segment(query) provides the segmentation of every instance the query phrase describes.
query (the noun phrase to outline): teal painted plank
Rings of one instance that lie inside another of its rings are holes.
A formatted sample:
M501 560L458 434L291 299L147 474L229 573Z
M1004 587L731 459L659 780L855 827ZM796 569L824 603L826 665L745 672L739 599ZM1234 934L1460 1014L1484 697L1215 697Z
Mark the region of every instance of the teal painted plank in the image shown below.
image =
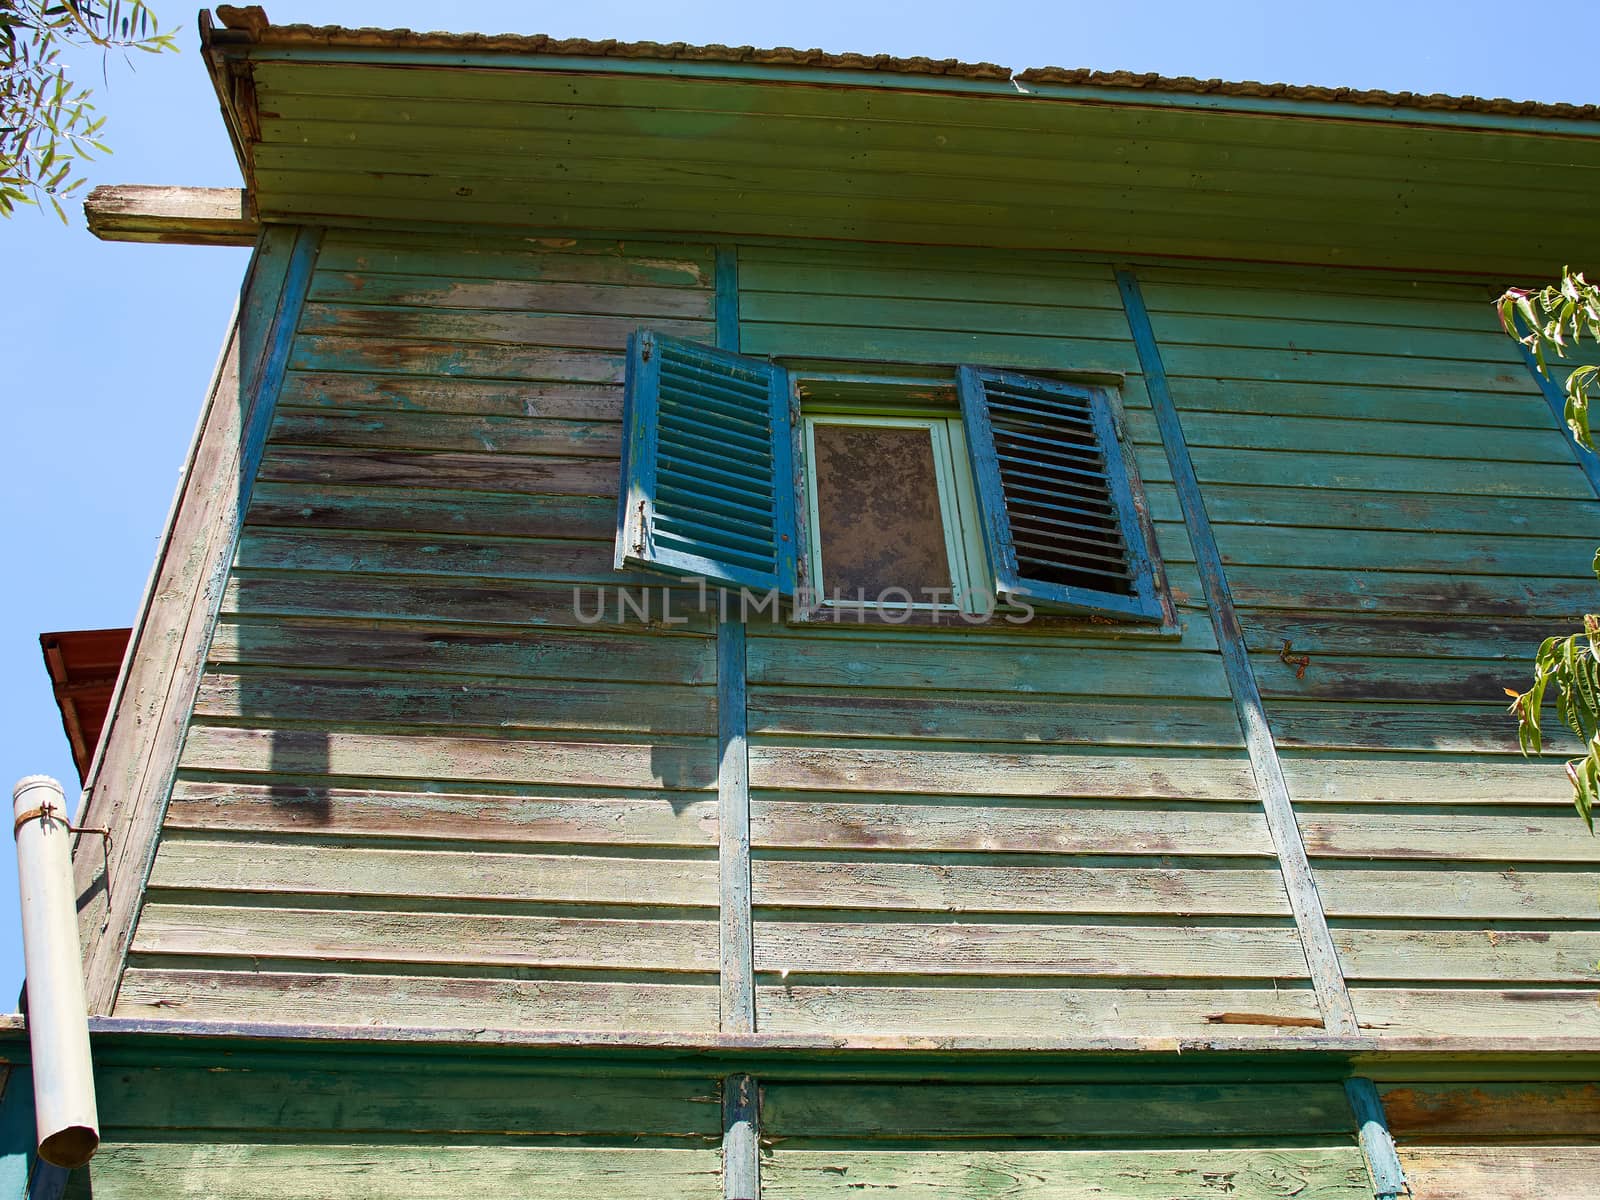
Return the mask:
M255 487L246 517L247 525L298 529L337 529L355 531L465 534L485 536L597 540L611 535L614 529L614 504L602 497L536 497L410 487L311 485L263 481Z
M816 1083L769 1080L766 1084L765 1131L776 1139L850 1139L858 1144L895 1140L938 1141L954 1138L1013 1138L1024 1130L1027 1136L1067 1140L1080 1146L1095 1139L1196 1137L1284 1139L1349 1132L1352 1126L1346 1100L1336 1082L1256 1082L1200 1085L1104 1082L1060 1085L1000 1084L996 1085Z
M386 234L345 229L331 232L319 260L319 287L323 276L366 273L425 276L450 281L481 279L500 281L530 281L691 289L703 292L711 287L712 256L708 248L668 243L653 244L636 253L614 238L577 239L568 237L538 239L531 245L516 237L493 241L440 232L420 241L414 234Z
M594 457L614 460L619 455L620 424L609 422L447 414L356 412L280 408L273 422L269 437L276 443L297 445L529 455Z
M962 690L1060 695L1123 696L1164 695L1176 698L1227 697L1222 663L1217 655L1161 646L1142 651L1130 646L1102 650L1043 644L1025 649L1010 647L932 654L915 640L886 638L878 645L793 638L753 638L749 650L751 682L772 687L859 688L935 690L959 695Z
M638 629L613 633L546 629L531 632L518 630L420 629L406 625L365 622L332 627L314 622L280 619L260 622L232 620L219 623L210 653L212 664L244 664L402 672L417 675L431 674L569 681L592 679L603 682L650 681L680 685L714 683L714 653L710 639L696 636L666 636Z
M1591 500L1594 492L1575 463L1507 463L1348 454L1307 454L1296 451L1241 450L1201 447L1192 453L1196 469L1206 484L1241 484L1362 491L1417 492L1471 496Z
M281 399L284 407L354 410L399 411L593 421L621 421L622 395L620 385L599 384L503 382L440 378L411 378L338 372L308 373L293 371L287 373Z
M1365 419L1357 421L1284 415L1213 414L1185 410L1185 433L1192 431L1190 446L1293 451L1304 456L1348 454L1371 455L1399 454L1411 457L1529 463L1564 462L1556 434L1543 421L1531 429L1499 429L1439 422L1428 424Z

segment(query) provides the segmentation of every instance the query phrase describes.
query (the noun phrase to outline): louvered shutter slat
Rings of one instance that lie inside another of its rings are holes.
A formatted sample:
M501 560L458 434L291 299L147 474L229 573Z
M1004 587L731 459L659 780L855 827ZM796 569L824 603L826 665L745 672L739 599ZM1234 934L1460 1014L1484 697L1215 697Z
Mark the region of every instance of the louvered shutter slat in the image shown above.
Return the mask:
M1044 608L1119 615L1131 619L1160 620L1164 611L1131 477L1104 390L974 367L962 367L959 378L962 413L984 525L985 542L999 591Z
M686 576L701 576L716 584L792 593L795 574L795 531L788 376L779 366L712 347L644 331L629 339L625 396L623 456L615 562L618 568L644 567Z

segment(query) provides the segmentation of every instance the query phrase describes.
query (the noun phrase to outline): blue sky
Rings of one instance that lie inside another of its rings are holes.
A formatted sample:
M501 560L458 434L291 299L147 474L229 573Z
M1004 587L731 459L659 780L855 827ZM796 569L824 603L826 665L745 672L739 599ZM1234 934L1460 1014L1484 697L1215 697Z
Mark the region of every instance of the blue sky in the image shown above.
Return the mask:
M11 564L0 598L0 770L5 783L38 771L76 780L36 640L41 631L131 625L246 258L242 249L101 244L86 233L74 204L69 228L40 212L0 221L0 264L11 294L0 324L0 448L0 560ZM593 2L569 7L496 3L272 3L266 5L274 22L466 30L645 40L793 46L992 61L1016 68L1047 65L1585 103L1600 102L1600 81L1552 51L1600 45L1600 6L1569 6L1538 22L1517 6L1468 0L1349 0L1300 3L1154 0L953 3L814 0L807 5ZM199 54L192 7L153 0L166 25L178 25L182 53L111 65L96 88L115 155L91 165L89 182L237 186L237 171ZM0 1006L11 1005L21 981L14 860L0 851ZM80 74L98 81L100 64L85 59Z

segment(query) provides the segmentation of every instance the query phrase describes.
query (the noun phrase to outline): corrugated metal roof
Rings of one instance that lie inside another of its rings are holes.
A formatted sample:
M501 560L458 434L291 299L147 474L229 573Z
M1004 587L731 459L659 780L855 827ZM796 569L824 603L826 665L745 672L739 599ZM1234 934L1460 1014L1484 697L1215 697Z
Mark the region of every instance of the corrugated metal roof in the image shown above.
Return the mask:
M1041 67L1016 72L992 63L795 49L559 38L542 35L458 33L300 25L272 25L244 18L242 10L219 7L218 15L233 31L246 31L257 45L408 49L674 61L692 61L848 70L1032 84L1052 84L1159 93L1204 95L1585 120L1600 119L1600 105L1556 103L1349 88L1219 80L1079 68Z

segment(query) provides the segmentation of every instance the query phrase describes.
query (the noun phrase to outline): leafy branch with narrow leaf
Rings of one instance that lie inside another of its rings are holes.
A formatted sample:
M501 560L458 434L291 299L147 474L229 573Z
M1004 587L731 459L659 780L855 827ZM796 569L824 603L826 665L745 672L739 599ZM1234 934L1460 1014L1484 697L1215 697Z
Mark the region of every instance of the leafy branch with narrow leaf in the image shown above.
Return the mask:
M81 162L111 151L102 139L105 117L95 112L91 91L73 79L63 54L71 48L98 47L104 60L113 51L159 52L177 49L172 34L161 32L146 0L0 0L0 217L12 216L19 205L38 205L47 200L64 223L67 218L60 201L81 188L85 180L77 173Z
M1519 743L1524 754L1540 754L1543 740L1541 722L1547 693L1554 684L1557 719L1579 739L1585 752L1565 765L1577 809L1593 834L1594 810L1600 798L1600 614L1586 614L1581 632L1544 639L1536 655L1533 685L1523 693L1505 689L1514 698L1510 710L1518 719ZM1600 285L1589 283L1582 274L1567 269L1559 283L1537 291L1511 288L1496 301L1502 327L1531 351L1539 373L1551 378L1550 354L1562 359L1586 339L1600 347ZM1573 367L1565 377L1565 421L1580 447L1595 453L1590 417L1591 392L1600 376L1600 365L1588 364ZM1592 567L1600 579L1600 555L1598 551Z

